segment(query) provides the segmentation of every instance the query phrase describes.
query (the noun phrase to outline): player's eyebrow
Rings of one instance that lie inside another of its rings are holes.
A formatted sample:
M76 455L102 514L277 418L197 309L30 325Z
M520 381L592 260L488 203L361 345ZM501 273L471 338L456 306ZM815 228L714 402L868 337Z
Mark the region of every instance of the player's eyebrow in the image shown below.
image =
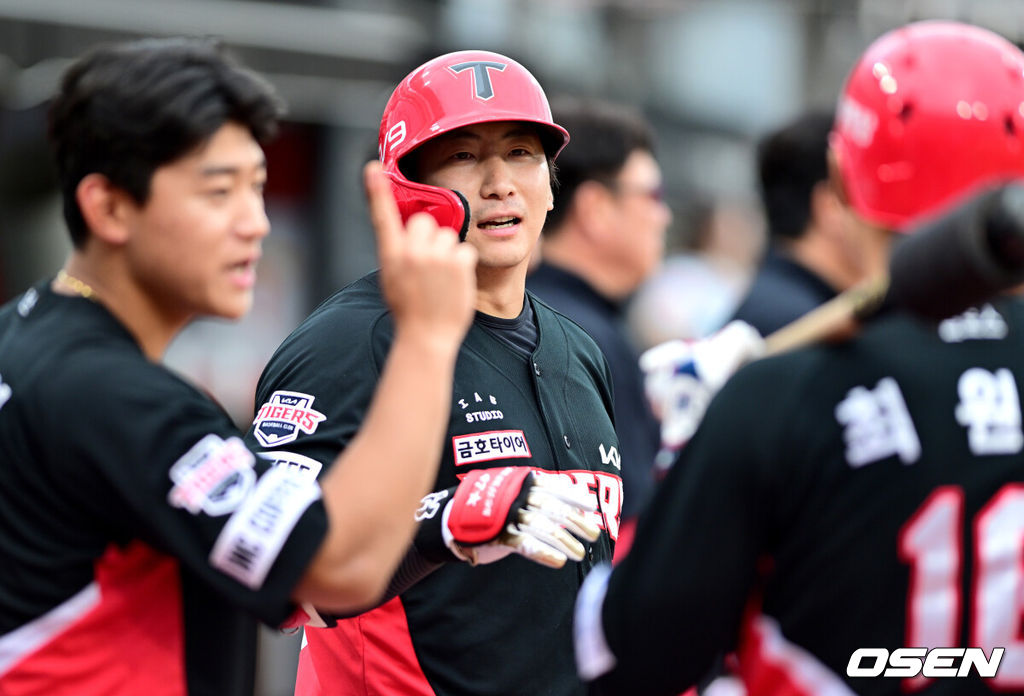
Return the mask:
M241 173L242 167L231 165L210 165L201 168L199 174L203 177L212 177L224 175L229 175L233 176ZM265 158L261 158L253 168L256 169L267 169L267 163Z
M505 133L502 137L506 139L515 138L536 136L538 134L536 130L532 128L524 126L511 129Z

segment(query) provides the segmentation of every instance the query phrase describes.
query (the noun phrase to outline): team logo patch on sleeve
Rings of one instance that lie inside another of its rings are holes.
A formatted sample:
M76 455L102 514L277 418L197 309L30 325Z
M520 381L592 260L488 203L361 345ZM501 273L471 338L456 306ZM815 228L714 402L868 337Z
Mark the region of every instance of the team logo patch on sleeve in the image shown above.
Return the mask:
M252 492L224 526L210 554L210 564L252 589L259 589L304 511L321 496L320 486L311 477L297 476L283 467L271 467L260 479Z
M253 422L255 436L262 445L268 447L275 447L295 441L300 433L313 434L320 423L326 420L326 416L311 407L315 397L307 394L287 391L275 391L259 410Z
M452 442L454 453L455 465L459 466L479 462L499 459L522 458L531 458L532 455L522 430L503 430L469 434L453 437Z
M236 509L252 487L256 477L253 467L255 458L239 438L235 437L225 440L213 434L204 437L174 464L169 471L169 476L175 484L167 496L171 505L185 509L194 514L203 512L211 516L219 516Z

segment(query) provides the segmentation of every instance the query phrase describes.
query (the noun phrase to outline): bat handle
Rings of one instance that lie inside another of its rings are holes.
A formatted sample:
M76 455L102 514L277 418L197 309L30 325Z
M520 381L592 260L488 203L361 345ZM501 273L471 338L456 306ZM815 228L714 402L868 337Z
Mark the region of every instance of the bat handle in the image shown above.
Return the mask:
M874 313L883 302L889 287L889 276L884 274L862 282L774 332L765 338L766 355L774 355L830 337L847 335L856 328L858 322Z

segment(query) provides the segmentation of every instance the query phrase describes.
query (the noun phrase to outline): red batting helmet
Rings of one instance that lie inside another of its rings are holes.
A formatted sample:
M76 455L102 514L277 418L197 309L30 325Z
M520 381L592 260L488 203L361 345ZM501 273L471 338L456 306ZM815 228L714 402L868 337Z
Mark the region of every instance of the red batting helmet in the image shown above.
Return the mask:
M392 186L403 221L415 212L424 211L433 215L439 224L458 230L463 239L469 222L468 205L461 194L451 190L410 181L400 169L401 159L431 138L471 124L501 121L521 121L537 124L548 157L554 158L570 139L565 129L554 123L546 95L536 79L522 65L500 54L475 50L450 53L431 60L413 71L396 87L384 110L379 133L379 155Z
M1002 37L978 27L947 21L929 21L911 24L880 37L865 52L852 71L841 95L830 143L837 156L843 186L853 208L866 221L903 232L924 218L935 215L980 189L1011 179L1024 178L1024 53Z

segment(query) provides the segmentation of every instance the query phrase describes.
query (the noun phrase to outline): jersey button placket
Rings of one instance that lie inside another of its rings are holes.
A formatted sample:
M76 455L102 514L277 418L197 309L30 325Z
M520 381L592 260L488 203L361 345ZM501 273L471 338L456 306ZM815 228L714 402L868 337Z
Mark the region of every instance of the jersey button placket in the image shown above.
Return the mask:
M535 361L533 363L533 370L536 376L541 376L542 372L540 368L538 363Z

